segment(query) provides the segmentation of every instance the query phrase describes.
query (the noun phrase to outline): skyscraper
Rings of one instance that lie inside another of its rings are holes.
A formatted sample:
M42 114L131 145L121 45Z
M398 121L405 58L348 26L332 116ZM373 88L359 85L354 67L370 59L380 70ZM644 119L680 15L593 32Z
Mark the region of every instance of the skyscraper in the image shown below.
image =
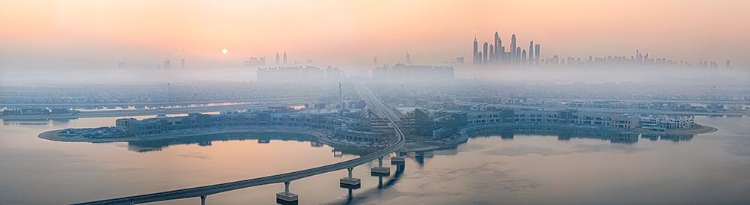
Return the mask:
M286 66L287 62L287 56L286 51L284 51L283 58L283 64L285 64Z
M516 47L515 52L516 56L515 54L514 63L516 64L520 64L520 62L521 58L520 60L521 49L520 47Z
M638 51L640 50L636 50L637 54L636 52L636 63L640 65L643 61L643 58L642 54Z
M482 53L480 50L480 53L479 51L475 57L476 60L477 58L477 64L481 64L483 63L482 60Z
M500 54L500 58L499 60L504 63L507 61L507 54L505 47L506 46L502 46L502 41L500 41L501 46L500 47L500 51L499 56Z
M533 41L534 40L530 41L528 53L528 63L529 65L533 65L534 63L534 50L533 46L534 47Z
M483 54L482 61L483 63L481 64L488 64L488 43L486 42L484 42L483 47L483 51L482 49Z
M493 60L492 62L494 63L499 61L499 51L498 53L499 47L499 42L500 40L499 33L496 31L494 35L494 50L491 49L493 53L492 60Z
M344 115L343 114L343 110L344 106L343 97L342 86L340 82L339 83L339 110L340 114Z
M498 39L498 46L496 47L497 51L496 53L498 56L498 60L496 61L500 62L504 61L505 57L505 48L502 44L502 40L499 36Z
M517 50L521 50L519 49L517 49L516 38L515 34L513 34L511 40L511 61L514 61L514 63L516 59L518 54Z
M526 62L527 58L527 53L525 49L523 50L522 51L520 64L524 65L525 63L526 65L527 60Z
M475 64L479 64L479 62L477 58L478 50L478 43L476 37L476 35L473 43L473 63Z
M535 44L534 54L535 56L535 62L536 60L535 64L538 65L539 65L540 59L540 44Z
M277 53L275 57L276 57L275 61L276 59L276 65L279 65L280 63L280 56L278 52Z
M725 69L730 69L731 67L731 61L730 60L726 60L725 65Z
M490 43L489 50L490 53L489 58L489 64L493 64L496 59L495 54L495 49L493 45L491 44Z

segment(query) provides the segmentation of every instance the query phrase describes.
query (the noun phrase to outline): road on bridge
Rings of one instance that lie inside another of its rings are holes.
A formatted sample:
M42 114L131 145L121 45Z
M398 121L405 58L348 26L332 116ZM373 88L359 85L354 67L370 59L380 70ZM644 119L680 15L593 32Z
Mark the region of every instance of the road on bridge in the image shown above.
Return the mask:
M357 91L360 96L366 103L369 110L380 118L392 120L394 122L401 122L401 115L392 109L384 105L380 99L376 97L372 91L367 87L363 85L357 85Z
M352 168L379 158L402 149L405 141L403 132L398 127L394 120L401 120L396 119L391 114L387 114L390 109L383 104L379 99L370 92L368 88L364 87L366 91L367 100L373 105L370 109L379 116L384 116L388 121L388 126L394 129L397 139L394 143L382 149L355 159L303 170L263 177L210 185L175 190L155 193L131 196L95 201L80 203L89 205L98 204L130 204L145 203L199 197L203 199L209 195L250 187L278 183L283 183L324 173L345 169Z

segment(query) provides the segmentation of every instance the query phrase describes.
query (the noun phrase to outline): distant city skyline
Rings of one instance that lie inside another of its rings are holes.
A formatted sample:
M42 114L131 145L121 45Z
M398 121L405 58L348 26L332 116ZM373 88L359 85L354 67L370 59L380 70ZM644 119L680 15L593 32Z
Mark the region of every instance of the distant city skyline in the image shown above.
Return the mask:
M469 63L473 49L466 44L475 37L481 39L479 50L485 50L482 43L487 42L488 60L495 58L491 53L500 49L512 52L527 52L527 60L536 58L536 43L544 46L540 59L569 56L578 58L616 56L630 56L637 50L668 59L681 60L694 64L705 61L716 62L721 69L728 59L735 68L747 69L750 64L750 25L739 23L739 19L750 19L750 2L728 0L706 1L646 0L593 2L583 0L530 2L517 0L499 1L386 1L382 2L354 1L350 2L326 1L317 2L297 1L246 2L242 1L210 2L57 1L51 0L30 2L16 1L6 2L0 10L0 27L5 28L0 38L0 69L25 68L52 68L60 66L98 67L107 66L117 68L120 62L127 62L127 68L157 66L168 60L179 61L186 59L192 68L233 65L240 66L252 56L273 58L277 51L293 53L287 63L314 61L318 64L370 68L375 57L382 66L404 61L404 52L408 51L414 64L440 64L463 58ZM512 33L517 35L516 49L500 47L493 38L496 30L505 44L510 46ZM230 50L227 54L220 53L223 48Z

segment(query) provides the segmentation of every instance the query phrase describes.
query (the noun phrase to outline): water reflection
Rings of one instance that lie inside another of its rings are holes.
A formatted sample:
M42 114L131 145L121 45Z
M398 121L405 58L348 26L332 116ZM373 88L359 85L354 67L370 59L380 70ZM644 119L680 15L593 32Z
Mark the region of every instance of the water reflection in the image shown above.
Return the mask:
M484 138L488 137L499 136L503 139L512 140L517 135L521 135L528 136L532 135L547 136L557 136L558 140L565 141L573 138L588 139L594 139L607 140L612 143L621 144L633 144L638 142L639 138L644 138L653 141L660 140L664 140L676 142L683 141L689 141L696 135L692 134L643 134L622 132L603 129L591 128L569 128L555 127L533 126L525 126L523 127L492 127L481 129L467 133L472 138Z
M3 125L7 126L18 125L41 125L45 126L50 125L67 125L70 121L75 119L51 119L53 120L45 119L2 119Z
M405 173L405 164L401 164L396 166L396 170L393 176L389 178L385 176L378 176L378 185L376 189L370 189L360 193L357 193L359 197L355 197L353 191L360 188L355 188L347 187L348 188L341 187L347 190L347 196L345 200L338 202L334 202L330 204L357 204L362 200L366 200L367 196L371 196L375 193L381 192L383 189L387 189L396 185Z
M401 179L403 174L404 174L405 168L405 164L401 164L399 165L394 165L396 166L396 170L392 178L388 179L389 180L384 183L382 183L382 178L384 177L378 177L380 178L379 180L380 182L378 188L382 189L387 188L388 188L395 185Z
M310 142L311 147L323 147L322 143L318 141L316 137L311 135L295 133L232 133L228 134L219 134L205 135L167 139L161 139L142 141L128 142L128 151L141 152L160 151L165 148L174 145L184 145L197 144L200 146L211 146L213 141L234 141L257 140L259 144L266 144L271 143L271 140L280 140L287 141L289 140L301 142Z

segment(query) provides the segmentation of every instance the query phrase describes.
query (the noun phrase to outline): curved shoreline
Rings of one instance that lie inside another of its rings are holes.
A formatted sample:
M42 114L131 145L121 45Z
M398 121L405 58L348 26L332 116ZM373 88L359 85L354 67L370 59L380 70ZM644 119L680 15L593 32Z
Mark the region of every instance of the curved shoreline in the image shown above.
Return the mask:
M315 130L303 130L286 128L266 127L261 128L243 128L220 130L214 131L194 132L182 134L178 133L165 133L157 135L136 137L112 138L107 138L95 139L78 136L72 137L66 137L58 135L61 130L52 130L40 133L38 137L43 139L61 142L79 142L100 143L123 142L134 142L158 140L171 139L209 135L221 134L244 133L252 133L256 134L271 133L280 133L303 134L314 136L319 139L327 135L323 133Z
M658 131L648 130L640 128L632 129L621 129L605 127L571 125L549 124L486 124L484 125L479 125L468 127L463 128L459 133L469 133L476 130L486 128L498 128L521 127L549 127L565 129L598 129L604 131L624 133L635 134L692 134L694 135L710 133L718 131L719 129L711 126L703 125L696 125L696 127L690 129L674 130Z
M40 133L37 137L48 140L63 142L80 142L99 143L122 142L138 142L169 139L174 139L199 136L221 134L246 133L256 134L273 133L279 133L302 134L309 135L323 143L332 147L345 148L368 149L378 148L381 146L362 146L340 142L330 138L324 131L319 130L301 129L294 127L259 127L255 128L227 128L218 130L200 131L185 133L165 133L154 135L136 137L95 139L78 136L74 137L66 137L58 135L61 130L53 130ZM468 141L469 135L467 134L483 128L500 127L555 127L563 129L602 129L601 127L562 125L544 124L487 124L462 128L456 137L442 145L437 146L433 145L418 146L405 149L405 151L431 151L455 147ZM634 134L647 134L651 135L666 134L690 134L694 135L710 133L718 131L715 127L704 125L697 125L696 128L681 130L654 131L642 129L623 130L619 129L606 129L601 131L607 131Z

